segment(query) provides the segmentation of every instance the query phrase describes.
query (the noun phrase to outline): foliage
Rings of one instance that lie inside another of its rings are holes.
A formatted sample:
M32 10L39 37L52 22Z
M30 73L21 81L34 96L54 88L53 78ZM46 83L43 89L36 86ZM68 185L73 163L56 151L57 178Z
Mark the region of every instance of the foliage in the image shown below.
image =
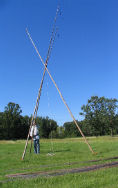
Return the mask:
M118 104L117 106L118 100L116 99L110 99L103 97L93 96L89 99L87 104L82 106L81 108L82 112L79 114L85 118L81 121L76 120L78 124L85 136L90 136L107 135L111 134L111 136L118 133L118 113L117 115ZM21 115L22 111L19 105L12 102L10 102L5 108L4 112L0 112L0 139L26 139L29 129L31 121L32 116L23 116ZM56 121L47 117L37 117L36 119L36 123L39 124L40 128L40 137L43 138L49 138L53 137L54 138L75 137L81 136L81 135L74 122L65 122L63 126L58 126Z
M90 100L89 98L87 105L83 105L81 108L82 111L84 111L79 114L83 116L84 116L85 119L84 122L85 127L87 124L88 130L91 132L88 134L93 135L105 135L109 134L109 133L114 131L115 134L116 132L116 127L118 124L116 124L116 111L118 107L117 103L118 101L117 99L109 99L104 97L92 96Z
M80 136L80 133L77 128L74 122L66 122L66 124L65 122L63 126L65 131L65 136L68 137L75 137ZM81 127L80 123L77 121L78 125Z
M37 121L37 122L40 126L40 132L39 130L40 134L40 137L47 138L49 138L49 134L50 136L51 131L56 131L58 126L57 127L57 122L51 119L48 118L50 117L42 118L43 117L39 118L38 116Z
M11 102L5 107L5 111L0 113L0 139L26 139L26 138L28 134L29 129L31 120L32 117L27 116L23 116L21 115L22 111L19 105ZM58 137L57 126L58 128L57 122L53 120L48 118L49 117L44 118L40 117L37 117L36 122L36 123L40 125L40 137L49 138L50 136L51 131L53 131L53 135Z
M15 138L14 139L18 138L18 133L17 131L21 123L21 119L20 115L22 111L19 105L11 102L5 107L5 110L3 116L3 123L4 137L7 139Z

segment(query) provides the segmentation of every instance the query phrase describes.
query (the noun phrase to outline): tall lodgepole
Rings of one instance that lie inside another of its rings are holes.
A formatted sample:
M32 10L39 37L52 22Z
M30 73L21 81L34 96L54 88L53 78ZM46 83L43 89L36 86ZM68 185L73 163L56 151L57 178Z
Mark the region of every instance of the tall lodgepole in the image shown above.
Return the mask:
M31 127L33 126L33 122L36 118L37 117L37 113L39 105L39 102L41 94L43 83L46 71L46 66L47 68L48 63L52 48L55 38L57 31L57 29L55 32L55 27L58 14L59 10L59 7L57 7L56 14L54 21L54 23L51 36L49 46L46 60L44 68L43 76L41 82L38 94L36 102L36 104L32 118L31 123L28 134L24 150L22 157L22 159L23 161L26 153L26 151L27 147L30 134ZM32 144L32 138L31 141L30 152L31 154ZM28 33L28 31L26 28L26 33Z
M72 113L69 107L65 101L56 83L50 73L47 67L46 67L44 62L35 44L31 37L32 36L28 33L30 32L27 32L28 35L30 40L38 55L42 63L45 67L50 77L58 92L62 100L65 105L73 120L76 126L84 139L86 144L87 144L91 152L94 153L94 152L92 148L88 142L82 131L79 126Z

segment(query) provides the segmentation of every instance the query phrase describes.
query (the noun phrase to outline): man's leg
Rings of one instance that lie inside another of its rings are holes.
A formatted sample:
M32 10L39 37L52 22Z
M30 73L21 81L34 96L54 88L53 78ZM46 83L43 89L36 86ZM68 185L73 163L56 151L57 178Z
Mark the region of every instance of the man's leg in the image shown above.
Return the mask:
M35 139L34 142L34 153L37 153L37 144Z
M40 153L40 149L39 140L38 138L36 141L37 148L36 146L37 149L37 153Z

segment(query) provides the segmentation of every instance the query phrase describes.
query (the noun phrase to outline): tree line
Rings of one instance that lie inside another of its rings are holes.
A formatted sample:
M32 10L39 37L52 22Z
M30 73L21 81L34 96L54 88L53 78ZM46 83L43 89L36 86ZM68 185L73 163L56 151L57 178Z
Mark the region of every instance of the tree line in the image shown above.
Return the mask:
M117 114L118 106L118 100L114 98L114 99L105 98L105 97L92 96L87 102L87 104L82 106L80 114L78 115L83 117L83 118L82 122L77 120L77 122L86 137L87 136L111 135L118 134L118 112ZM19 105L12 102L11 102L5 107L4 112L0 112L0 139L26 139L29 129L31 121L32 116L22 116L22 111ZM71 122L65 122L62 126L58 126L57 122L55 120L51 119L48 117L37 117L36 119L36 123L40 125L40 137L43 138L57 138L74 137L81 136L73 121Z

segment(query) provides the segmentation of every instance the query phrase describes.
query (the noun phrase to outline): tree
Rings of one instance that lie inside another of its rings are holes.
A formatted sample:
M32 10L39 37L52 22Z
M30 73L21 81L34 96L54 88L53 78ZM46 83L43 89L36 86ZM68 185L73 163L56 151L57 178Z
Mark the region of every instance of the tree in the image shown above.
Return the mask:
M57 122L53 120L48 118L48 117L44 118L41 118L37 119L37 124L39 121L40 129L40 136L45 138L49 138L49 137L51 133L51 131L56 131L57 127L58 127ZM53 133L54 135L54 132Z
M109 134L111 130L115 130L115 120L116 110L118 107L117 103L118 101L117 99L109 99L104 97L92 96L90 100L89 98L87 105L83 105L81 108L82 112L79 114L85 117L85 121L84 123L88 125L89 130L91 130L91 134L94 135L104 135Z
M27 137L30 125L30 117L28 116L20 116L20 124L17 125L17 139L22 139L20 138L25 139L27 138Z
M17 138L17 134L19 133L18 130L18 128L21 124L21 118L20 120L21 116L20 115L22 111L19 105L11 102L5 107L4 116L4 121L3 125L6 131L5 130L5 135L4 135L6 139L10 139Z
M0 139L4 139L4 132L3 121L3 117L4 113L2 112L0 112Z
M63 126L65 131L64 132L66 137L75 137L80 136L80 133L75 125L76 124L72 121L73 122L68 122L64 123L64 125ZM80 123L77 121L80 127L81 127Z
M62 126L58 126L57 129L57 137L60 138L64 138L65 136L65 128Z

